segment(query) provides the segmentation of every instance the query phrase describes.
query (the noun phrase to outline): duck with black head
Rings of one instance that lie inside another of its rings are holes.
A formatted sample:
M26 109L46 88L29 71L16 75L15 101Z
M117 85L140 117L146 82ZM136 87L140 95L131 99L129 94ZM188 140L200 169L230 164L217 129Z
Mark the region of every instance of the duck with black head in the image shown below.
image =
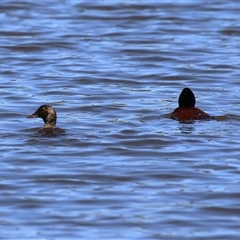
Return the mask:
M38 130L38 134L39 133L44 136L48 136L48 137L60 135L65 133L67 132L63 129L59 128L56 127L57 117L57 115L55 110L52 106L48 105L42 105L32 114L26 117L29 118L42 118L44 122L44 124L42 128Z
M194 94L191 90L190 88L184 88L181 93L178 99L178 101L179 107L174 110L171 116L172 119L182 122L190 122L196 120L209 120L214 118L211 116L195 106L196 101L195 98Z

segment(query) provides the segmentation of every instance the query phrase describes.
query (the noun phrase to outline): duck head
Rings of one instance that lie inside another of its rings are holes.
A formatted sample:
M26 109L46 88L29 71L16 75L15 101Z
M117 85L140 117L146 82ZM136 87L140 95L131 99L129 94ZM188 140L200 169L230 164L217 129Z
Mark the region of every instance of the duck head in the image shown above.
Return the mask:
M44 128L54 128L56 127L57 115L55 110L52 106L48 105L42 105L32 114L26 117L29 118L36 118L38 117L43 119L44 123L43 129Z
M179 107L186 108L196 107L195 106L195 101L196 103L195 97L193 93L190 88L184 88L181 93L178 99L178 101Z

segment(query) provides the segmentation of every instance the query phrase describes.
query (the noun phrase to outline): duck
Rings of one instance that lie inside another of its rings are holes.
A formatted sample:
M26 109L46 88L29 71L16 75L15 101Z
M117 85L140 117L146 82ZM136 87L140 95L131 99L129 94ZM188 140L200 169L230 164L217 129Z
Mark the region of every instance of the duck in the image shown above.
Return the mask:
M57 117L56 111L52 106L48 105L42 105L32 114L27 116L27 118L42 118L44 122L44 124L42 128L38 130L38 133L44 136L51 137L51 136L55 136L66 133L67 132L63 129L56 127Z
M214 118L205 112L195 106L196 102L194 94L190 88L186 87L187 88L184 88L179 96L178 101L178 105L180 106L176 108L171 115L171 118L178 121L183 122L191 122L197 120L209 120L214 119Z

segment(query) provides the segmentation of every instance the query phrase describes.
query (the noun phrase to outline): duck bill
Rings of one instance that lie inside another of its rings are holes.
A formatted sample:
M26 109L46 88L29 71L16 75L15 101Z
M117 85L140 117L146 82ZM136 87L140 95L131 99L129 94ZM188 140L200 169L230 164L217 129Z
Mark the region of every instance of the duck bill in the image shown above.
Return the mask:
M35 112L32 114L27 116L26 118L37 118L38 117L38 113L36 112Z

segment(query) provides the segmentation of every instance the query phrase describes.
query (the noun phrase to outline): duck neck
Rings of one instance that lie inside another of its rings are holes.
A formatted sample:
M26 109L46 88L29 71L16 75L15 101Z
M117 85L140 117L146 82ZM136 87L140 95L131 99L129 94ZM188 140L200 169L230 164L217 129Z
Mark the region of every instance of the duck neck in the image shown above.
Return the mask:
M43 127L44 128L56 128L56 124L51 123L47 122L49 123L45 123Z
M44 124L43 128L56 128L56 122L57 116L55 115L53 116L49 116L45 119L44 120Z

